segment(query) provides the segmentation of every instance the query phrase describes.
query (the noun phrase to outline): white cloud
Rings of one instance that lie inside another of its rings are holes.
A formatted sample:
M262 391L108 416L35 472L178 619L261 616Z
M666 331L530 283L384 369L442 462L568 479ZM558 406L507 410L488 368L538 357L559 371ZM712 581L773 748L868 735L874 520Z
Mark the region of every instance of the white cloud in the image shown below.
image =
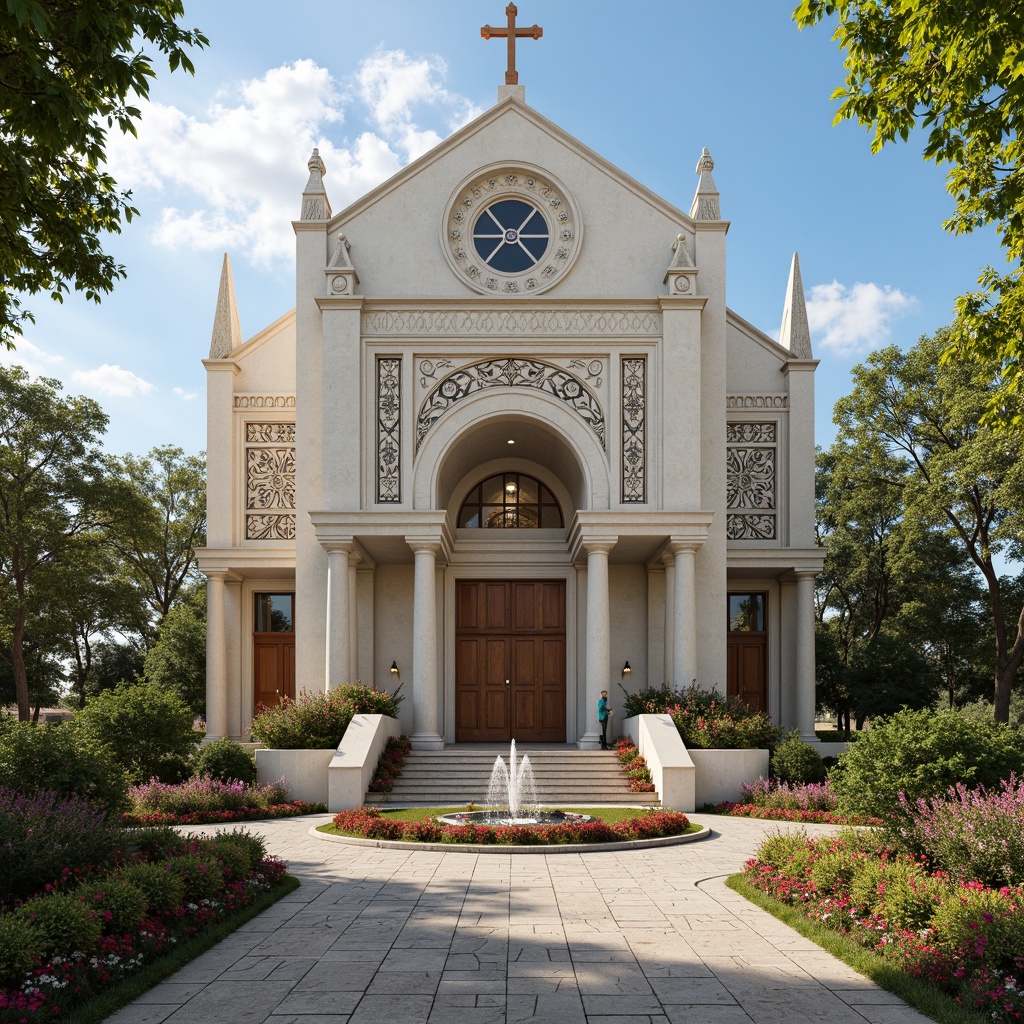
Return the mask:
M872 282L858 282L848 287L835 280L831 283L812 286L807 303L808 321L815 347L825 347L840 355L858 355L879 347L888 339L892 322L918 304L916 298L888 285L880 286Z
M0 365L21 365L32 377L43 376L52 376L55 371L55 367L64 362L64 356L47 352L23 336L15 339L16 348L12 351L0 344Z
M297 217L306 173L303 163L316 146L327 167L326 186L334 211L342 209L440 141L439 126L449 131L479 113L468 101L445 90L441 82L447 70L441 59L412 59L401 51L378 51L361 64L352 84L343 90L327 70L308 59L268 70L262 77L242 82L231 96L220 95L199 118L156 102L139 102L142 113L137 139L111 132L108 142L108 169L123 187L162 192L165 204L155 217L154 240L171 248L233 251L266 266L292 257L295 249L291 221ZM358 105L354 136L337 145L326 135L344 122ZM438 127L417 124L413 113L427 106ZM140 202L149 211L157 204Z
M87 371L73 371L72 378L73 384L86 388L95 393L116 397L133 397L147 394L153 390L154 386L131 371L124 369L116 364L104 364L97 368Z
M178 387L174 387L171 392L178 398L183 401L192 401L196 399L198 395L198 391L186 391L185 389Z

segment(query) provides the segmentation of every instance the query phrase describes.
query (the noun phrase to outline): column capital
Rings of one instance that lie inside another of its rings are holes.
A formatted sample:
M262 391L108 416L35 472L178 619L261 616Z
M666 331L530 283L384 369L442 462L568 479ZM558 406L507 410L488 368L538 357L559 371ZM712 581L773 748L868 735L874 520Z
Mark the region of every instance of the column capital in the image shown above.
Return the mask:
M786 573L781 579L782 582L790 582L798 584L803 581L809 581L813 582L821 572L821 568L808 569L806 568L793 568Z
M608 553L614 548L618 541L618 537L605 536L607 537L598 537L582 538L580 542L581 547L586 551L588 555L595 553Z
M672 536L669 539L666 551L668 556L672 556L684 552L696 553L703 545L703 539L697 539L684 537Z
M407 535L403 538L414 554L424 551L430 552L436 556L442 548L442 539L438 536L429 537L425 536L413 536Z
M355 546L355 538L351 536L349 537L340 537L320 540L321 547L329 555L335 553L339 553L350 555L353 553Z

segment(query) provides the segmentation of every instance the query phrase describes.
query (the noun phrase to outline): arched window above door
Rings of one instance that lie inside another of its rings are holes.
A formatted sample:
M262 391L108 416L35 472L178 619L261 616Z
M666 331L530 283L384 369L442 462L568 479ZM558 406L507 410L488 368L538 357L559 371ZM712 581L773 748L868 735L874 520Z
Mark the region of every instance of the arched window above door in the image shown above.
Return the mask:
M558 529L564 526L561 508L551 491L534 477L514 471L492 475L474 487L464 501L459 513L457 526L464 528L531 528Z

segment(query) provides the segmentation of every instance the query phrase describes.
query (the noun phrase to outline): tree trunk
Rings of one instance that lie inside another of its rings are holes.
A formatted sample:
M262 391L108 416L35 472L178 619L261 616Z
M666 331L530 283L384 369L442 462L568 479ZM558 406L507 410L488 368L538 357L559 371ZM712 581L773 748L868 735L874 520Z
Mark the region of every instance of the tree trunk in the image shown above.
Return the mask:
M15 685L18 710L18 718L20 722L29 722L31 717L31 710L24 657L23 640L24 626L26 618L26 609L20 605L16 614L12 636L11 653L11 660Z

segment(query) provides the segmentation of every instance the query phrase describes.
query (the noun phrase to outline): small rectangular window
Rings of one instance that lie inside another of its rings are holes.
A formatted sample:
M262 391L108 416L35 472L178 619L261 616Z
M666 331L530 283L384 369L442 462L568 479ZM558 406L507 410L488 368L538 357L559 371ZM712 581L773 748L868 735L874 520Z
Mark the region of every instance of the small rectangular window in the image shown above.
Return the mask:
M294 594L270 594L265 593L255 595L255 633L285 633L294 631L293 611L294 607Z
M730 632L763 632L765 628L765 595L758 593L728 594L728 628Z

